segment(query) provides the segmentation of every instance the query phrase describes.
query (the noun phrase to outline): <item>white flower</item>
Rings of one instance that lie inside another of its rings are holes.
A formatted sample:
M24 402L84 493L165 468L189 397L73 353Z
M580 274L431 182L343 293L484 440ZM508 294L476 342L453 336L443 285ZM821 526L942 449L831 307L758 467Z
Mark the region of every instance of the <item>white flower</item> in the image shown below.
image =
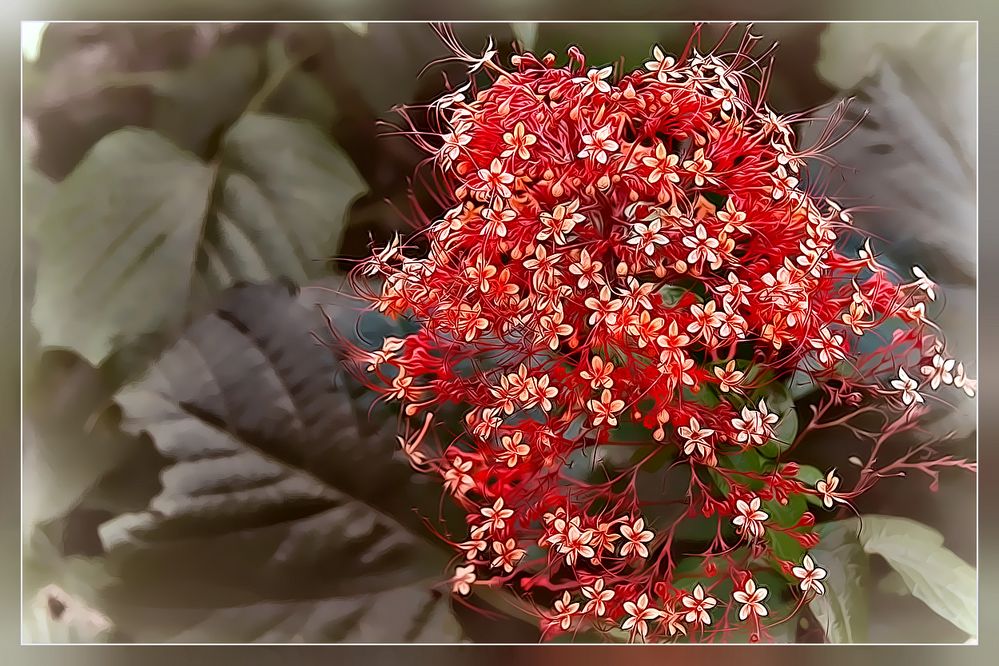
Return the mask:
M917 391L918 383L915 379L909 377L903 368L898 368L898 374L899 378L891 381L891 386L895 389L901 392L901 400L907 406L915 402L920 403L924 402L922 395Z
M759 616L766 616L768 612L765 606L761 603L768 595L768 589L761 587L757 588L755 582L751 579L747 579L742 590L738 590L733 593L733 599L737 602L743 605L739 613L739 620L745 620L752 614Z
M480 512L487 520L483 522L480 526L486 530L501 530L507 525L505 521L513 516L513 510L504 507L504 499L501 497L497 499L492 507L481 507Z
M592 612L599 617L603 616L606 611L606 602L611 600L615 595L615 591L603 588L605 584L603 578L599 578L592 586L586 586L582 587L582 593L588 600L583 609L584 614Z
M803 559L802 566L797 566L792 569L793 575L801 580L800 589L806 592L810 589L814 589L817 594L824 594L824 586L820 581L827 576L827 571L816 565L810 556L806 554Z
M623 604L623 608L629 615L622 624L622 629L627 630L634 630L644 638L647 635L648 629L647 621L659 618L662 614L658 609L648 607L649 600L647 594L643 593L635 602L628 601Z
M580 158L585 158L593 156L596 161L601 164L606 164L608 161L608 152L613 152L619 150L619 144L615 141L609 138L612 130L611 124L593 131L592 134L585 134L581 137L585 147L576 155Z
M556 600L554 606L555 615L550 622L550 626L558 625L562 631L567 631L571 625L572 619L579 609L579 602L572 602L569 591L565 591L561 599Z
M736 508L739 513L734 517L732 522L740 531L745 533L754 538L759 538L764 534L763 522L769 518L768 514L761 510L761 499L758 497L754 497L748 502L741 499L737 500L736 504Z
M705 458L709 457L712 452L712 445L706 441L707 437L714 435L714 429L702 428L695 417L691 417L688 426L682 426L678 428L677 433L686 441L684 445L683 450L686 455L691 455L696 451L698 455Z
M584 85L580 95L586 96L594 92L609 93L612 87L605 81L612 75L612 66L607 66L601 69L591 68L585 77L576 77L571 80L575 83L580 83Z
M840 481L835 473L835 469L829 471L825 479L819 480L816 484L816 489L822 499L823 506L827 508L832 508L835 502L845 503L845 500L838 495L835 491L838 486Z
M941 354L937 353L932 358L930 365L925 365L920 368L920 372L929 379L931 388L935 390L939 387L941 383L951 385L955 379L952 373L955 363L955 359L945 359Z
M954 372L954 386L963 390L968 397L975 397L977 386L977 380L967 377L963 363L958 363Z
M639 518L630 526L626 524L621 526L620 530L625 539L625 543L621 547L620 556L626 557L633 552L637 555L644 558L649 556L649 552L645 544L653 539L654 535L651 531L645 529L644 518Z
M694 589L692 594L686 594L682 599L682 605L688 609L684 619L688 623L699 622L706 625L711 623L711 618L708 611L716 605L717 600L710 596L706 596L701 585L699 583Z
M475 583L476 579L475 568L472 564L467 566L458 566L452 580L452 592L465 596L470 593L470 586Z

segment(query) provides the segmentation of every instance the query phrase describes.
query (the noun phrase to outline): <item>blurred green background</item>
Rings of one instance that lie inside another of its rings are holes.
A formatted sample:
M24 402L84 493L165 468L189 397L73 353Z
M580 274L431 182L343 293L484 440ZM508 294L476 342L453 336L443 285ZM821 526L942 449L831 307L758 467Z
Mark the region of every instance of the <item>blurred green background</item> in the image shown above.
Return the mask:
M333 294L346 258L362 255L370 238L385 239L417 206L432 216L435 204L421 183L408 180L422 155L378 126L395 104L426 101L442 90L440 72L416 76L443 48L426 24L62 24L31 26L23 46L24 276L24 589L26 640L365 642L533 641L532 629L515 621L491 621L452 609L431 587L440 580L442 553L426 537L412 507L436 508L436 494L392 457L394 419L368 411L368 396L342 378L333 384L334 360L308 337L325 324L314 307L321 303L338 329L374 339L390 330L384 321L362 320ZM877 204L859 222L883 240L898 267L919 263L944 285L949 300L940 321L959 356L975 363L976 242L975 35L974 25L759 24L753 32L780 42L770 96L780 111L808 110L851 95L870 116L833 154L843 167L816 174L846 204ZM641 63L653 42L678 52L688 37L690 24L496 24L459 25L457 33L474 50L491 34L507 58L514 38L541 51L579 44L591 62ZM955 474L931 494L922 478L886 483L860 506L863 511L914 517L941 531L948 546L967 562L976 562L975 479ZM894 586L885 569L875 572L889 583L870 589L870 640L878 642L960 641L966 636ZM974 408L941 415L934 428L958 433L956 453L975 455ZM813 465L847 458L851 442L811 442ZM707 44L726 27L712 24L704 33Z

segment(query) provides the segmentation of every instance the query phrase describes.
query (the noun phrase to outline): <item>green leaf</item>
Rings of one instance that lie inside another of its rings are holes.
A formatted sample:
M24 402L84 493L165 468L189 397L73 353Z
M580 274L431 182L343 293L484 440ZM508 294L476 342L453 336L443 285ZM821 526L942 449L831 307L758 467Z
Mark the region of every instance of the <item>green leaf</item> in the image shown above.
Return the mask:
M810 488L814 488L818 481L824 479L825 474L815 467L810 465L800 465L799 470L795 478ZM809 493L804 495L806 501L818 507L823 506L820 498L813 494Z
M804 465L799 465L799 470L795 477L797 480L810 487L814 487L818 481L824 479L826 475L816 467L802 464Z
M420 517L438 515L439 487L412 471L395 442L397 417L373 402L374 396L344 375L334 354L311 337L325 334L317 303L328 303L329 320L347 337L373 330L337 292L337 284L298 293L279 285L242 285L228 291L216 311L194 322L144 377L115 396L123 411L123 429L146 434L167 462L161 474L162 489L141 512L120 514L99 528L114 583L102 591L99 606L125 634L139 641L209 641L452 642L461 636L447 597L434 594L432 586L445 580L448 555L433 539Z
M347 159L311 124L272 116L248 115L233 127L224 140L220 159L207 165L149 130L123 129L102 139L68 178L58 185L38 235L41 257L33 316L43 345L74 349L96 367L113 352L145 336L177 331L196 303L241 280L262 280L283 277L298 281L325 273L324 260L335 251L344 213L353 198L363 190L362 182Z
M285 43L280 40L271 40L267 43L265 58L268 77L254 102L259 104L261 109L269 113L308 120L325 129L332 127L337 116L337 107L328 84L310 72L304 71L301 67L301 56L290 57Z
M168 72L152 80L151 88L155 98L152 112L151 127L181 148L203 155L212 153L211 141L239 119L259 87L262 76L262 58L255 48L245 45L215 48L188 66L175 72Z
M796 401L809 395L815 391L818 387L811 375L806 369L800 367L796 369L787 383L787 389L792 399Z
M768 530L766 533L766 538L775 556L781 559L799 563L805 553L804 547L793 537L789 534L785 532L774 530Z
M826 593L814 597L808 604L824 632L828 641L834 643L865 643L868 636L868 605L867 590L869 575L868 559L857 536L857 525L854 519L822 524L817 528L823 540L809 553L817 565L827 570L827 576L823 581Z
M975 569L943 545L943 536L932 528L907 518L877 515L865 515L859 526L859 539L866 553L880 555L900 575L910 593L925 603L931 610L972 636L977 636L978 615L976 573Z
M787 504L782 504L776 500L768 500L763 503L763 510L769 514L769 520L775 524L787 528L791 527L798 522L807 510L807 503L805 499L802 495L790 495L787 499Z

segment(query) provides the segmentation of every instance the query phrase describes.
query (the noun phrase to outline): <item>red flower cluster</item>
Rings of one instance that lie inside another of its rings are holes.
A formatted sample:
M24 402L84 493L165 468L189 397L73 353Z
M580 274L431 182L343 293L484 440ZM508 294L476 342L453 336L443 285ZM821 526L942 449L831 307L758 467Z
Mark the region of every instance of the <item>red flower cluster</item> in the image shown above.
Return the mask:
M777 459L791 446L783 420L794 417L773 396L796 370L807 372L838 403L856 401L861 391L882 394L901 413L915 409L921 383L902 373L890 389L876 386L878 371L895 373L897 358L928 359L923 381L975 386L928 334L924 300L934 292L927 279L899 283L867 247L857 259L842 254L837 241L850 227L850 215L831 201L800 188L805 159L821 151L798 149L790 117L778 115L750 93L761 73L745 48L723 55L690 52L675 60L657 47L643 69L615 77L611 67L587 69L581 52L571 47L568 66L556 67L554 55L516 54L509 72L487 57L464 57L493 80L475 93L470 84L434 102L431 114L442 122L440 133L415 139L433 152L453 208L403 243L397 239L358 267L354 281L374 309L419 323L418 333L387 340L379 351L353 349L353 358L374 390L403 404L405 417L422 425L399 439L415 467L441 476L445 489L467 512L468 533L452 537L462 561L453 578L453 591L467 595L476 584L502 585L550 609L537 611L546 634L581 628L622 631L645 640L748 624L755 637L765 632L766 603L779 594L821 592L824 573L804 552L818 542L811 513L774 517L792 498L809 496L830 506L849 499L832 472L814 491L798 479L799 466ZM652 524L637 489L638 474L660 453L690 469L685 511L671 524ZM680 574L672 547L677 525L702 515L719 525L696 573ZM621 444L620 427L646 428L653 446L623 468L591 476L598 452ZM444 443L426 436L440 406L449 403L464 409L464 432ZM906 325L874 355L859 359L854 342L892 317ZM786 577L784 591L762 587L757 576L766 569ZM741 460L751 451L763 467L746 467ZM364 290L371 276L381 278L380 290Z

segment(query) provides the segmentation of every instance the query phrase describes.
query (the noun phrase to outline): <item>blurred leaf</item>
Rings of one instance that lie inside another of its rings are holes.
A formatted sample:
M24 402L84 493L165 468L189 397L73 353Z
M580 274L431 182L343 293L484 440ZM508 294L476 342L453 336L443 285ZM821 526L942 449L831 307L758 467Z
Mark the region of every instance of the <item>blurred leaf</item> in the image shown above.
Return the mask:
M363 36L367 34L368 28L368 22L343 22L343 24L357 34Z
M325 130L332 126L337 115L337 107L327 86L317 77L301 69L303 55L289 55L285 42L275 39L267 42L265 58L268 77L258 95L260 108L269 113L308 120Z
M21 49L23 60L31 62L37 60L44 31L47 26L47 22L43 21L23 21L21 24Z
M877 589L882 592L897 596L906 596L910 594L908 586L904 578L895 570L891 570L888 574L879 580L877 584Z
M804 366L805 362L804 360L801 366L795 369L791 377L787 382L787 386L789 394L793 400L797 401L809 395L819 388L817 383L813 380L812 376Z
M203 156L211 156L214 152L212 142L223 131L238 120L258 89L262 78L261 58L257 50L248 45L235 45L216 49L177 72L156 78L151 85L155 98L152 115L151 126L179 147Z
M310 124L270 116L245 116L226 136L220 160L206 165L149 130L125 129L103 138L74 173L58 186L39 234L41 259L33 317L44 345L74 349L91 363L98 366L110 353L142 336L176 329L196 302L238 281L285 277L298 281L325 273L323 260L334 252L345 209L363 186L349 162Z
M37 165L42 172L58 181L66 176L93 145L109 133L127 126L152 127L157 99L154 87L178 74L182 77L186 67L212 52L219 44L233 42L244 29L230 24L188 24L166 23L125 24L93 23L53 23L46 27L36 62L25 63L24 112L37 126L40 138ZM200 117L211 118L213 109L195 107L182 109L188 123L197 124ZM230 90L239 80L235 71L232 80L216 81L217 90ZM226 98L208 96L205 103L226 104Z
M826 152L837 169L814 167L815 178L844 180L837 188L841 198L868 209L855 214L855 224L863 231L887 242L873 244L883 263L908 278L911 266L919 265L942 289L946 306L936 313L931 305L927 314L946 335L949 354L962 360L973 377L977 359L976 294L978 279L978 222L977 83L978 69L976 25L961 22L905 26L886 24L831 24L823 37L819 72L847 88L838 97L852 96L857 100L843 116L842 129L853 128L849 135ZM972 435L978 425L973 401L942 402L923 418L924 428L934 435L961 438ZM889 322L873 336L861 337L861 356L873 343L890 337L898 322ZM813 123L806 127L805 146L816 140L826 123ZM857 233L856 244L864 241Z
M51 525L32 524L23 546L22 587L23 633L26 641L34 643L72 643L105 642L116 637L110 619L93 607L96 589L109 583L110 579L100 562L82 557L64 557L57 541L63 536Z
M69 594L57 585L52 584L39 591L27 606L23 629L26 642L39 644L52 643L105 643L112 640L114 629L113 625L108 618L79 599Z
M242 286L227 291L217 311L194 322L142 380L122 390L116 398L123 411L123 428L133 433L146 432L169 463L161 474L163 489L143 512L121 515L100 527L111 570L120 580L103 592L101 609L125 632L139 641L296 641L397 642L457 640L460 634L446 598L431 591L431 584L442 579L448 555L427 541L432 538L417 513L436 511L438 487L411 470L394 441L397 419L383 408L372 407L373 396L344 376L332 351L311 338L313 332L324 338L324 321L314 304L334 300L328 315L346 336L370 329L334 290L310 289L298 295L284 285Z
M511 26L514 35L519 43L521 48L526 51L533 51L536 45L538 32L539 24L535 22L512 22Z
M843 119L844 128L857 124L847 138L827 152L841 166L860 171L848 178L840 196L858 201L877 203L877 212L856 216L858 224L891 241L885 252L905 272L912 263L920 263L930 276L941 282L974 285L977 271L976 200L976 42L974 25L959 23L911 26L862 24L829 26L822 40L823 55L818 64L818 71L859 97ZM807 127L806 145L821 133L823 122Z
M22 499L24 512L22 526L25 538L36 525L63 515L77 503L87 490L94 486L103 475L113 469L126 455L123 439L101 434L90 434L84 438L74 431L49 432L41 438L31 422L24 425L24 476L31 481L25 485Z
M825 478L825 474L816 467L809 465L799 465L799 470L795 478L810 488L814 488L817 482ZM823 506L820 498L816 495L809 493L804 495L805 501L819 507Z
M799 481L810 487L814 487L817 482L825 478L825 475L822 471L815 467L810 465L799 465L799 470L795 477Z
M361 92L364 99L377 114L388 112L393 106L427 100L443 91L444 75L450 80L452 86L463 84L467 71L466 65L453 61L453 55L426 23L369 23L364 34L359 34L345 24L335 23L327 25L333 34L333 46L341 75ZM490 36L497 47L510 44L515 36L509 23L460 23L451 26L464 48L473 53L482 53ZM452 57L452 62L431 64Z
M826 593L814 597L808 604L830 643L862 643L868 640L868 609L867 590L869 574L868 559L857 537L857 522L853 519L822 524L817 527L822 539L819 545L809 553L818 566L823 568L829 573L823 581Z
M942 617L972 636L976 636L978 623L976 573L974 568L943 546L943 536L932 528L907 518L876 515L865 515L861 524L853 523L860 531L860 542L866 552L879 555L901 576L909 592Z

